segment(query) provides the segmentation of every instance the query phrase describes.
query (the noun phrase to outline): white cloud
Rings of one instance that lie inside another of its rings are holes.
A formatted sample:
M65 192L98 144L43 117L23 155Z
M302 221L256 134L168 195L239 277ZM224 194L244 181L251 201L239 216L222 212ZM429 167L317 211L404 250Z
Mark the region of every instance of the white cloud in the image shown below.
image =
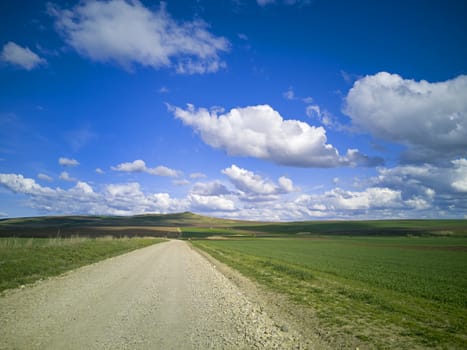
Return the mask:
M114 62L128 69L135 64L156 68L174 66L178 72L188 74L214 72L226 65L220 58L218 54L229 50L229 43L224 37L217 37L210 33L207 24L201 20L181 23L174 20L166 10L163 3L159 10L154 11L147 8L137 0L130 1L122 0L99 1L92 0L83 2L70 9L61 9L57 6L49 5L49 13L55 17L57 30L62 34L69 45L82 55L95 61L106 62Z
M60 188L54 189L37 184L33 179L26 178L18 174L0 174L0 185L15 193L23 194L28 196L27 205L43 213L110 215L129 215L147 213L161 213L185 211L189 209L187 200L172 199L168 193L144 193L138 183L120 184L106 184L101 192L97 192L87 183L78 180L75 186L66 191Z
M179 180L173 180L172 183L177 186L183 186L191 184L189 183L191 182L185 179L181 179Z
M315 118L319 120L321 117L321 111L319 106L317 105L310 105L306 107L306 115L311 118Z
M292 192L296 190L293 184L293 181L290 179L284 176L281 176L278 180L279 185L282 190L287 193Z
M50 182L53 181L53 178L50 176L46 174L40 173L38 175L37 173L37 178L42 180Z
M111 169L115 171L125 172L140 173L144 172L152 175L172 177L176 177L180 175L180 172L170 168L163 166L159 166L152 168L148 168L143 160L136 160L132 162L127 162L119 164L116 167L112 166Z
M336 188L324 190L314 189L312 194L298 190L292 179L283 176L274 181L248 170L233 165L223 171L235 188L230 189L227 185L218 180L196 183L183 198L174 198L168 193L149 193L144 191L139 183L103 184L96 189L86 182L76 180L76 184L71 189L52 188L39 185L36 181L17 174L0 174L0 186L26 197L22 202L41 213L70 214L97 214L126 215L146 213L157 213L178 212L188 210L223 217L263 220L303 220L315 218L346 219L417 218L463 218L467 210L467 160L462 158L451 162L449 166L441 167L428 164L399 166L392 168L379 168L376 176L359 180L352 188ZM336 180L333 185L344 183Z
M94 192L91 186L85 182L79 181L78 181L74 189L76 191L78 191L87 194L93 194Z
M8 213L4 212L0 212L0 217L5 218L3 217L7 217L10 215Z
M0 59L5 62L11 64L15 65L27 70L31 70L37 67L46 63L46 60L40 57L35 53L28 48L29 47L24 48L20 46L15 43L11 41L4 45L3 49L0 55Z
M454 166L453 172L453 176L454 178L451 184L452 188L457 191L467 193L467 159L459 159L452 162Z
M165 166L158 166L154 168L148 168L147 167L146 172L152 175L163 176L172 177L176 177L180 175L181 174L177 171L173 169L169 168Z
M65 171L64 171L60 174L59 179L70 182L74 182L78 180L77 179L73 177L71 177L69 173Z
M229 168L227 168L221 171L229 178L229 180L233 183L237 189L247 193L262 194L275 194L278 188L272 182L265 180L260 176L252 172L242 168L237 167L236 165L233 165Z
M343 218L349 219L392 218L398 217L402 213L405 215L409 213L410 207L404 202L401 191L383 187L370 187L360 191L353 191L337 188L318 194L305 194L301 195L294 200L284 205L296 217L307 218Z
M204 108L196 109L191 104L186 110L176 107L169 106L175 117L182 120L184 124L191 126L199 133L204 142L215 148L225 149L229 155L248 156L271 161L277 164L304 167L328 167L356 165L380 164L380 160L368 158L354 150L348 150L346 156L340 156L338 150L327 142L326 132L324 128L312 126L304 122L296 120L284 120L280 114L268 105L251 106L243 108L235 108L224 114L218 115L219 110L208 110Z
M96 168L95 171L96 173L101 174L105 174L105 172L100 168Z
M363 191L348 191L337 188L323 194L320 199L322 203L327 209L338 210L353 210L360 209L383 208L392 208L401 206L401 192L387 188L373 187L375 188L369 188Z
M78 166L80 164L77 160L63 157L60 157L58 161L59 164L63 166L72 167Z
M381 72L374 75L365 77L356 81L346 97L344 112L351 117L353 124L362 130L370 132L374 136L382 139L400 143L408 146L408 153L404 156L408 160L421 161L425 162L435 160L464 156L467 148L467 76L462 75L450 80L434 83L404 79L400 75Z
M208 177L203 173L197 172L196 173L192 173L190 174L190 178L195 179L204 178Z
M236 209L233 201L223 196L210 196L200 195L192 193L193 194L189 194L188 199L190 201L190 205L193 209L197 210L206 211L232 211Z
M227 189L227 187L220 182L218 181L214 181L210 182L202 183L200 182L195 184L192 189L191 192L194 194L204 196L213 196L226 195L231 194L231 191Z
M295 95L294 91L292 87L289 87L289 89L283 93L283 97L288 100L294 100L298 98Z
M0 174L0 184L7 188L13 192L17 193L30 194L41 194L45 195L53 192L53 190L47 187L43 187L36 183L34 179L26 178L19 174Z
M379 170L379 175L371 180L372 183L383 184L389 186L402 188L406 192L416 195L425 194L426 196L433 197L434 193L451 197L456 194L462 197L467 201L467 159L461 158L452 161L449 165L443 166L437 166L429 164L419 165L405 165L387 169L383 168Z
M232 166L223 170L222 173L226 175L232 183L239 191L239 199L247 201L269 201L278 199L280 194L286 194L296 190L291 179L283 176L278 179L278 185L272 182L251 171L239 167L233 164Z

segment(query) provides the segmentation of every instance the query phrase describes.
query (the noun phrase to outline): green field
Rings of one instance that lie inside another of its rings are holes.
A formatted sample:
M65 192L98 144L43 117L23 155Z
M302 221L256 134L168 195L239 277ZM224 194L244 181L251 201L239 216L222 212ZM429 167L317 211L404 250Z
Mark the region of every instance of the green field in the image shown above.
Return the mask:
M192 241L194 245L271 289L285 294L294 302L305 306L315 314L325 339L330 342L341 337L350 339L350 343L356 346L366 345L372 348L446 348L467 349L467 239L447 237L327 237L307 239L262 238L256 239L202 240Z
M160 239L146 238L128 238L114 239L110 237L95 239L76 237L72 238L0 238L0 292L6 289L14 288L71 270L106 258L164 241Z

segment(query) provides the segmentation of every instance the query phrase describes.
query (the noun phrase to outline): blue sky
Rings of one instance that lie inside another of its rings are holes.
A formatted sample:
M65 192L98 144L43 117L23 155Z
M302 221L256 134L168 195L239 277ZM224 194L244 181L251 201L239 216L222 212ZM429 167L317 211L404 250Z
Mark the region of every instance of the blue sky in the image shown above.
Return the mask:
M413 218L466 218L467 208L467 4L461 1L370 1L230 0L166 1L57 1L1 2L0 7L0 217L76 214L100 214L123 215L188 211L222 217L273 220Z

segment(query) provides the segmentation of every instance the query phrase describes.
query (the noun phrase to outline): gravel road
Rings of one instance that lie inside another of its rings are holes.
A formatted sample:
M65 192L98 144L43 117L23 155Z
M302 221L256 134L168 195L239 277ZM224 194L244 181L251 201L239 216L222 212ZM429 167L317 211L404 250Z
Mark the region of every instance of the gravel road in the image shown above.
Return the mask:
M183 241L174 240L138 250L88 266L25 288L10 291L0 298L0 349L214 349L304 349L310 346L302 343L299 334L273 321L260 306L249 300L245 294L212 264Z

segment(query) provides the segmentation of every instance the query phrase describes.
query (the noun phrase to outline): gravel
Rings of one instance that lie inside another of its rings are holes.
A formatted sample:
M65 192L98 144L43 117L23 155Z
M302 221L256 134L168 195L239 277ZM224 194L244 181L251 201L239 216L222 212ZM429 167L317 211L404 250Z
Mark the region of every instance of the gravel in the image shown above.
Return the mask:
M24 288L9 291L0 298L0 349L234 349L302 349L313 348L312 344L302 339L299 333L287 325L272 319L261 306L250 300L242 290L219 271L214 264L203 257L183 241L171 240L109 259Z

